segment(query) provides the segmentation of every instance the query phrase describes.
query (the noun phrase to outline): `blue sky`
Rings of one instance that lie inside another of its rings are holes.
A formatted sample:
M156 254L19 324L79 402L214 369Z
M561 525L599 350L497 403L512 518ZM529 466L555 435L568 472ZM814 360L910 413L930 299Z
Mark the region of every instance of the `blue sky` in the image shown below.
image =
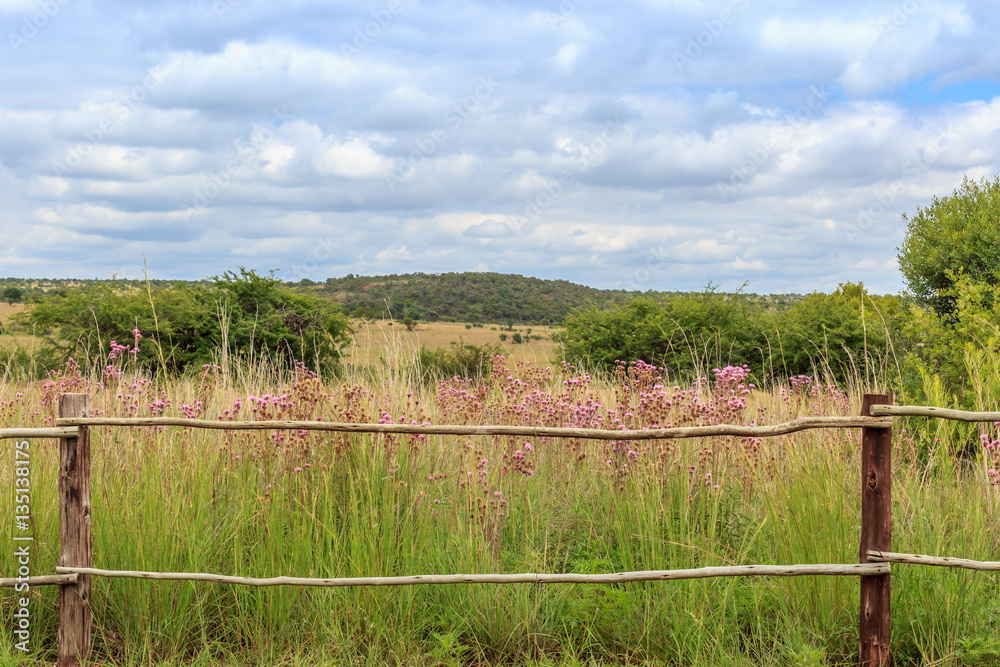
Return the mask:
M989 2L770 2L762 0L497 2L196 0L192 2L0 0L0 275L22 277L142 277L144 262L150 277L197 279L243 265L290 280L407 272L494 271L564 279L604 288L698 290L708 284L760 293L828 291L849 280L889 293L904 288L894 257L906 230L902 215L952 192L964 178L994 175L1000 158L1000 11Z

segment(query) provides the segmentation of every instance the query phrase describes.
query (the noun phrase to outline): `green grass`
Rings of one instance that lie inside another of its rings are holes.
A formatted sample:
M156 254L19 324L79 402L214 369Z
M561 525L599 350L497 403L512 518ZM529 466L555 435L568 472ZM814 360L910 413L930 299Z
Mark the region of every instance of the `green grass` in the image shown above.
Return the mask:
M317 435L276 444L269 433L107 428L92 428L94 564L102 568L268 576L335 577L445 573L598 572L736 564L857 563L860 486L858 432L810 431L754 443L733 438L649 443L633 460L612 444L532 440L532 477L506 466L524 439L348 435ZM858 579L850 577L732 578L605 585L467 585L355 588L248 588L209 583L93 579L94 660L115 665L603 665L837 665L857 663ZM396 374L324 385L307 377L241 368L236 379L221 377L158 380L132 389L130 369L119 386L92 389L92 406L109 415L126 414L118 394L167 391L179 416L181 404L202 400L209 420L242 398L249 419L249 395L290 394L278 417L378 420L381 415L439 423L527 423L545 412L527 394L543 390L571 405L590 399L624 417L622 385L601 376L566 390L562 380L584 377L573 369L550 378L525 366L490 373L477 399L442 398L419 378ZM893 568L893 652L895 664L1000 665L1000 589L997 575L896 564ZM931 466L898 436L894 464L894 551L997 560L999 499L979 463ZM58 558L57 453L54 441L35 441L31 449L36 573L51 572ZM27 661L11 648L12 591L1 593L0 665L52 662L57 623L55 587L32 590L33 652ZM40 385L8 379L0 383L0 425L44 425L52 415ZM784 401L776 391L755 391L742 419L774 424L804 413L842 414L837 402L819 398ZM4 441L0 479L13 480L13 448ZM0 575L13 571L12 548L0 549ZM0 492L0 516L13 515L12 494ZM505 394L508 372L528 386ZM670 417L677 425L691 420L676 404ZM12 522L4 521L0 543L11 545Z

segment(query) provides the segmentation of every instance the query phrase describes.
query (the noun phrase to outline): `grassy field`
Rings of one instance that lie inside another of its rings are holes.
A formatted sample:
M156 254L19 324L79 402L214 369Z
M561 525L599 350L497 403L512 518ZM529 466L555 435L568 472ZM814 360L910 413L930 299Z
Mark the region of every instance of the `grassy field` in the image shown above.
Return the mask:
M391 325L381 320L370 321L354 320L351 325L355 329L354 344L347 349L346 362L360 364L371 364L381 360L393 362L401 358L409 358L422 346L433 349L444 348L463 343L479 346L486 344L500 344L506 356L513 361L528 361L540 365L547 365L555 355L557 344L551 340L551 334L558 329L544 326L524 327L514 327L513 331L506 331L495 325L467 328L465 324L440 322L418 323L411 332L398 322ZM520 333L524 342L517 344L512 343L511 338L514 332ZM507 333L507 342L500 342L499 333ZM529 340L528 335L541 335L542 340Z
M432 349L445 348L465 343L480 346L486 344L499 344L506 355L513 360L524 360L543 365L551 361L555 355L557 344L550 339L556 328L544 326L516 327L510 332L497 325L468 328L462 323L420 322L411 331L398 322L390 324L388 320L355 320L351 324L355 332L354 341L345 351L347 363L370 365L382 361L393 363L399 360L412 358L422 346ZM0 346L16 344L29 348L38 342L24 332L0 334ZM24 305L0 302L0 325L6 326L12 315L24 311ZM525 342L515 345L511 339L515 332L520 333ZM499 333L507 333L507 342L500 342ZM531 340L530 335L541 336L541 340Z
M0 323L5 323L9 320L10 316L24 310L24 304L17 303L13 304L9 304L3 301L0 301Z
M860 485L858 434L845 431L807 431L771 439L723 438L652 442L592 442L535 438L326 435L298 432L226 432L151 427L93 429L93 523L96 568L322 577L448 573L603 572L740 564L857 563ZM94 657L101 665L848 665L857 660L858 584L856 577L714 579L605 585L471 585L334 589L230 587L226 585L93 579ZM740 369L725 368L697 386L662 386L658 369L636 363L615 377L510 358L481 378L427 384L392 366L326 383L299 369L237 368L228 377L211 368L197 378L158 381L116 359L116 370L99 377L69 365L44 383L0 377L0 427L51 425L59 391L86 391L99 414L200 416L211 420L284 418L340 421L534 424L597 427L784 422L797 416L857 414L860 391L801 381L798 387L750 387ZM894 439L894 550L997 560L1000 500L987 468L1000 465L986 448L962 462L948 453L956 431L898 431ZM1000 665L1000 590L997 575L912 566L893 566L893 648L896 665ZM57 453L53 442L37 441L32 451L33 574L51 572L57 561ZM31 590L34 653L26 659L12 648L13 593L0 593L0 663L21 665L51 663L56 633L55 588ZM0 480L13 480L13 448L3 447ZM0 575L14 572L13 549L0 549ZM14 515L13 493L0 493L0 515ZM14 525L5 521L0 540L12 545Z
M7 331L11 316L24 310L25 306L17 303L13 304L9 304L5 302L0 302L0 327L3 327L4 333L0 335L0 346L7 345L16 344L30 347L31 341L31 336L20 333L12 334Z

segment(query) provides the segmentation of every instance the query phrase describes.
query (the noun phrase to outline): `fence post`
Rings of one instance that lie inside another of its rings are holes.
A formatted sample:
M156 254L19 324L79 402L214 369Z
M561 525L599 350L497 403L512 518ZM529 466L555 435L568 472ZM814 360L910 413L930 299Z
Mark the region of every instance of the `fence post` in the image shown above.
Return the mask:
M59 564L63 567L92 567L91 504L91 461L89 431L88 427L79 427L79 437L60 438L60 467L58 485L59 496L60 548ZM59 585L59 615L57 661L57 667L75 667L89 658L91 640L92 614L90 607L90 576L80 574L76 584ZM59 417L72 418L89 416L89 396L85 394L59 394Z
M867 550L891 551L892 518L891 513L891 450L892 428L863 428L861 447L861 518L860 563L868 563ZM860 576L859 662L862 667L889 665L890 615L890 575ZM861 409L861 416L870 416L871 405L891 405L894 401L890 394L864 394Z

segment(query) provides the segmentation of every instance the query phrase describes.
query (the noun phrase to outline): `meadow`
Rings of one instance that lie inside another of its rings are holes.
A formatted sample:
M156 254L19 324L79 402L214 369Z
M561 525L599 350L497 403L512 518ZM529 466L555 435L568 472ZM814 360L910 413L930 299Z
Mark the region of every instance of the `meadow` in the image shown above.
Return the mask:
M31 335L21 331L13 332L8 331L11 321L13 315L24 311L25 307L22 303L9 304L5 302L0 302L0 347L5 346L12 346L19 345L30 348L33 342Z
M556 354L557 343L552 339L552 334L558 332L558 328L540 325L526 326L514 326L511 330L497 325L487 325L471 327L463 323L447 322L418 322L410 331L398 321L376 320L353 320L351 325L355 332L352 343L345 348L345 360L348 364L365 366L383 362L392 365L401 362L405 364L412 358L414 350L422 346L433 350L461 345L483 346L496 344L501 352L511 361L529 361L537 365L546 365ZM513 333L520 333L523 343L512 343ZM499 337L504 332L508 338L502 342Z
M606 572L747 564L850 563L858 561L860 479L858 431L807 431L779 437L602 442L494 437L408 436L96 427L92 431L94 564L103 568L268 576L335 577L447 573ZM326 589L284 587L259 589L204 583L93 579L94 661L104 665L160 665L838 665L857 663L858 579L849 577L750 578L601 585L533 584ZM347 364L338 378L320 378L300 365L288 368L224 358L184 377L153 376L136 364L127 344L90 369L69 362L40 382L9 371L0 376L0 427L52 425L59 392L88 392L93 414L112 416L182 416L224 420L303 419L372 423L505 424L622 428L716 424L774 424L805 415L856 415L865 386L840 387L803 376L773 386L755 387L744 367L725 367L685 383L646 363L620 364L611 374L539 359L495 357L481 375L427 380L406 359L417 351L396 340L393 363ZM997 435L991 425L979 449L958 455L952 426L912 426L900 420L894 435L894 551L995 560L1000 552ZM893 566L893 651L895 665L1000 665L1000 588L997 575L915 566ZM32 450L33 574L51 572L58 558L57 449L55 441L37 441ZM41 664L53 661L56 630L56 588L31 590L34 653L27 660L12 648L13 592L1 592L0 663ZM4 440L0 479L13 480L14 449ZM13 571L12 549L0 549L0 575ZM0 515L13 515L13 494L0 493ZM0 539L12 545L13 524L5 520Z

